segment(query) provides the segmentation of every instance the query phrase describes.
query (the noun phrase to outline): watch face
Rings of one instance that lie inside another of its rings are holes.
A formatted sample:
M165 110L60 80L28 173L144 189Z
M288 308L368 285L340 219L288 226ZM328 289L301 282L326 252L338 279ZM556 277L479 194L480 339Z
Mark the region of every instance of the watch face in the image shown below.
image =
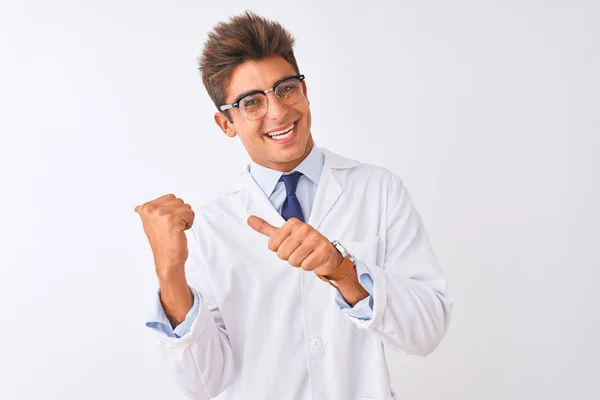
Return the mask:
M341 254L344 257L346 257L348 253L346 249L345 249L337 240L332 243Z

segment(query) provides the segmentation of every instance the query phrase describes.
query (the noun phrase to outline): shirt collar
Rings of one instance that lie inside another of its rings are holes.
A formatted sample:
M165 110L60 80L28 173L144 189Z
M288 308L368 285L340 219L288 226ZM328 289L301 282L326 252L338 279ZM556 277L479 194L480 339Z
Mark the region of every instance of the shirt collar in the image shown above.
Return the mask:
M314 183L318 184L323 169L324 159L323 151L314 144L311 151L308 155L295 169L289 172L290 174L297 171L304 175ZM270 197L283 173L281 172L270 169L251 161L249 168L251 174L253 178L267 197Z

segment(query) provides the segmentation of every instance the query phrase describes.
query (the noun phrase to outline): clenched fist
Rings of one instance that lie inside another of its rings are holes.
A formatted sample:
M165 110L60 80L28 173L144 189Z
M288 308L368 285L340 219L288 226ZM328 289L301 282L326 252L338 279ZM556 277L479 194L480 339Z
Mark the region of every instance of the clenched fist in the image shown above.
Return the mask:
M154 257L157 276L161 279L167 279L173 275L180 275L184 273L184 266L188 256L187 238L184 231L191 227L195 216L191 206L172 194L167 194L135 208L135 212L140 215L145 233L148 238Z

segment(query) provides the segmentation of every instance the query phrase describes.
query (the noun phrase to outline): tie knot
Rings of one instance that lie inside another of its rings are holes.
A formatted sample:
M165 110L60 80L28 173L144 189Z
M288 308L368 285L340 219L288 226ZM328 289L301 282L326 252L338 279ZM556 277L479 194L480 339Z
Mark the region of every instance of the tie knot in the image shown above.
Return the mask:
M284 182L286 190L286 195L288 196L295 195L296 190L299 178L303 174L299 172L294 172L294 173L287 175L282 175L280 179L280 181Z

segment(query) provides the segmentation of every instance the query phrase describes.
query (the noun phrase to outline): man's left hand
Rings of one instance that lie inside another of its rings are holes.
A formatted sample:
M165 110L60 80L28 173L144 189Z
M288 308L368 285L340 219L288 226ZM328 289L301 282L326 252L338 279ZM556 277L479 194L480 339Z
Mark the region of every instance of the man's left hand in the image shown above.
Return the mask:
M264 220L256 216L250 216L247 221L249 226L256 231L269 237L268 247L272 251L277 253L278 257L293 266L301 268L307 271L313 271L317 274L325 276L332 273L344 260L341 254L328 239L310 225L292 217L279 228L273 226Z

